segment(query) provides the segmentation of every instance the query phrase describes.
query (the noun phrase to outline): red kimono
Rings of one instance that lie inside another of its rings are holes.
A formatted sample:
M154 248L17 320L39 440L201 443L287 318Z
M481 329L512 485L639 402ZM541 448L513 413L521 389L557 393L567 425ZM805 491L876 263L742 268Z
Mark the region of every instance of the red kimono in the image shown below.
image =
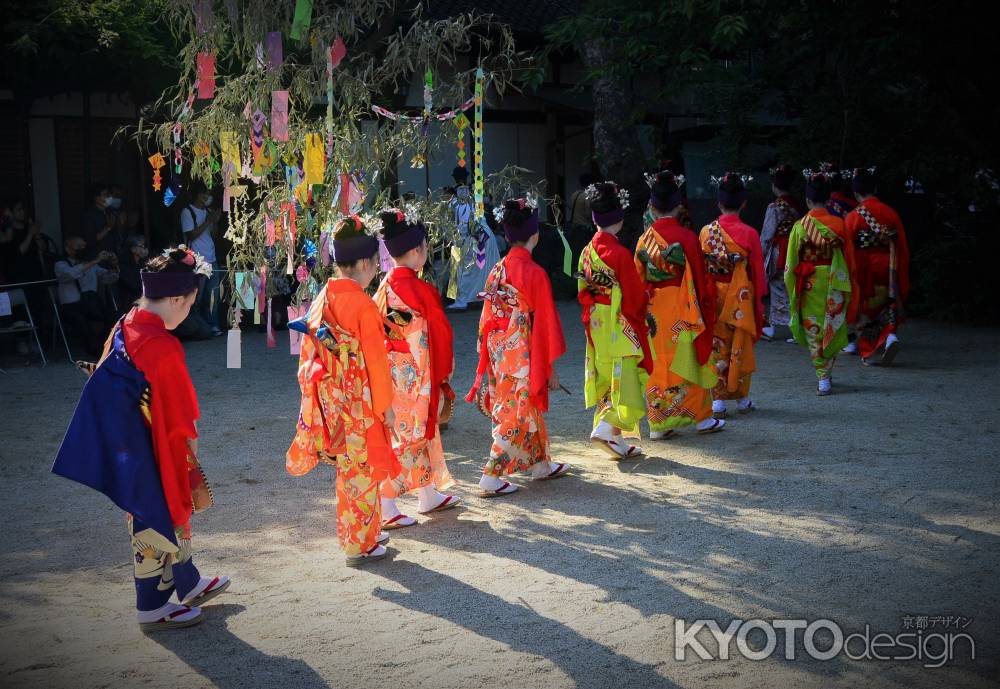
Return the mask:
M885 344L888 335L895 333L897 328L904 320L903 306L909 292L909 251L903 224L897 212L877 198L872 196L859 204L845 219L848 235L854 243L859 291L858 309L859 317L858 327L859 331L858 350L861 357L868 357Z
M503 260L494 267L487 280L479 332L479 364L474 385L467 398L468 402L478 397L479 407L492 421L493 446L484 474L502 476L525 470L549 458L549 445L543 414L548 408L548 386L555 360L565 352L566 347L548 276L524 247L514 246ZM486 373L487 387L481 388L481 378Z

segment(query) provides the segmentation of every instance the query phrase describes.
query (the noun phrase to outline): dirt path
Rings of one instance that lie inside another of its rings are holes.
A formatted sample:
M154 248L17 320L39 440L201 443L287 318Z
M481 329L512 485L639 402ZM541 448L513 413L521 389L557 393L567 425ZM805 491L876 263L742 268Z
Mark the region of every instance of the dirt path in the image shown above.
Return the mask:
M0 540L0 687L262 688L325 687L657 687L986 687L997 676L1000 537L997 432L999 331L915 323L903 330L905 348L893 370L864 369L853 356L837 363L835 396L817 399L805 351L783 343L761 344L753 392L760 411L734 420L723 434L646 444L648 459L613 464L585 442L591 416L582 410L582 334L574 305L561 307L571 349L558 368L573 397L556 397L549 419L555 454L575 466L570 478L526 487L511 499L485 501L472 492L489 442L489 426L470 405L461 405L443 442L466 505L392 536L394 559L357 572L345 567L335 541L331 472L322 467L300 480L285 475L283 461L297 407L294 360L285 349L266 350L259 335L244 335L244 370L224 369L224 341L190 344L188 356L203 407L202 455L216 492L217 507L195 518L195 559L205 574L229 573L235 582L199 628L143 637L135 626L129 552L123 517L107 500L48 471L84 380L65 364L0 373L0 494L8 521ZM675 620L775 618L834 619L849 633L870 624L874 632L898 633L906 615L971 617L977 660L958 645L959 661L934 670L917 663L803 659L800 631L797 660L783 659L783 636L773 656L757 663L734 655L729 661L674 660ZM474 365L474 313L453 316L460 356L454 389L466 391Z

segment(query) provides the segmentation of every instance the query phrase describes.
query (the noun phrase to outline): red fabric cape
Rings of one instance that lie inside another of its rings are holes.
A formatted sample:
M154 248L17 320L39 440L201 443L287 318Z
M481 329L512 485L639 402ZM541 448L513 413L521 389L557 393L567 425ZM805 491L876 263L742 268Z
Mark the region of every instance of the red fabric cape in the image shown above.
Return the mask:
M697 297L705 329L695 340L695 348L699 364L703 365L708 362L712 352L713 335L716 318L716 302L715 281L711 280L705 266L705 260L698 237L693 231L680 224L675 218L665 217L656 220L652 227L668 243L681 243L688 266L692 269Z
M432 286L418 277L414 270L398 265L391 270L386 279L389 286L398 297L409 307L424 318L427 324L432 384L428 423L425 438L429 440L436 434L441 386L447 382L452 375L454 362L453 351L453 333L437 292Z
M530 399L532 406L544 412L548 410L549 402L548 382L551 377L555 360L565 353L566 347L561 324L555 305L549 278L542 267L532 260L531 253L522 247L514 246L504 260L507 280L524 298L532 310L529 368ZM489 308L487 303L483 308Z
M183 348L180 342L167 331L161 318L155 314L135 307L126 317L123 324L126 350L137 369L142 372L150 386L151 398L151 435L164 493L174 526L179 527L189 522L193 509L191 493L188 440L197 437L195 422L200 415L195 391L188 374Z

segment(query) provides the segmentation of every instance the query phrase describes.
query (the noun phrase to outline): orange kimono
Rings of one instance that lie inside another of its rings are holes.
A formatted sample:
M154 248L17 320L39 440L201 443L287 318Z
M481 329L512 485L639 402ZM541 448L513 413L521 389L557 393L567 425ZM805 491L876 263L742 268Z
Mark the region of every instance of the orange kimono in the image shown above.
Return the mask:
M438 424L438 415L441 397L453 370L452 331L435 288L422 280L409 268L398 266L391 270L375 294L375 302L382 317L385 328L379 343L388 353L390 376L393 389L392 406L395 419L391 429L392 443L404 470L398 475L383 482L381 497L394 498L427 485L443 490L455 484L446 465Z
M529 469L536 464L549 459L549 444L543 413L548 410L548 386L555 360L565 352L566 347L548 276L524 247L514 246L505 258L493 268L487 280L479 329L479 363L473 387L466 399L471 402L478 397L479 407L492 421L493 445L483 474L500 477ZM486 388L480 387L483 374L488 378Z
M321 459L328 462L336 457L337 532L343 550L350 556L362 554L374 547L381 528L379 482L397 476L401 468L392 449L388 430L385 425L385 413L391 407L393 391L385 349L382 318L372 300L353 279L330 279L309 310L306 320L309 332L302 339L298 375L302 398L294 441L286 454L286 469L292 476L301 476L312 470Z
M743 399L749 397L752 375L755 369L753 346L760 336L763 325L763 297L767 292L760 240L755 229L741 222L738 215L726 213L702 229L699 238L711 278L715 280L717 312L713 343L719 380L712 393L715 400Z

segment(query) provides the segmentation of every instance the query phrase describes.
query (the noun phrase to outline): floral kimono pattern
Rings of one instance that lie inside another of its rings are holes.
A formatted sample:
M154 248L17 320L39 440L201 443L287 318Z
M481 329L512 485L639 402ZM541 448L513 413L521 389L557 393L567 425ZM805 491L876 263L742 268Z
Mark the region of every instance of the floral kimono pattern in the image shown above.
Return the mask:
M717 220L702 230L700 237L708 271L716 281L717 299L717 320L715 326L713 343L718 381L713 391L713 398L717 400L743 399L748 397L755 365L754 344L757 334L754 312L755 297L753 284L748 272L746 251L728 235Z
M491 418L493 442L484 475L503 476L526 470L538 463L549 459L548 435L542 411L531 403L529 372L532 317L531 308L519 292L507 282L505 262L500 261L491 272L482 296L485 302L479 325L480 353L486 352L486 386L479 390L481 410Z
M761 240L765 265L765 273L768 280L770 299L769 322L771 326L788 324L790 319L789 300L783 283L789 236L795 222L801 217L801 213L784 197L778 197L767 209L761 233Z
M706 328L701 313L692 269L688 266L683 248L679 243L669 243L654 229L650 227L639 241L636 256L639 275L650 284L651 293L648 310L654 324L650 331L655 355L653 369L646 387L647 417L651 431L661 432L697 423L711 416L711 391L718 381L712 361L700 366L693 342Z
M426 322L423 315L411 309L389 286L387 282L383 282L374 299L385 316L386 342L394 391L392 408L395 419L391 428L392 445L404 470L398 476L382 483L382 497L393 498L425 486L432 486L441 491L455 484L446 464L439 431L428 439L427 428L431 398L431 377L430 354Z
M592 244L584 249L579 261L578 286L578 298L583 307L583 321L587 337L585 376L585 403L588 408L595 405L594 428L602 421L623 430L624 434L637 435L639 422L645 413L645 389L647 374L639 366L643 353L640 336L622 313L622 290L615 272L600 257Z
M848 342L848 309L851 300L852 290L849 262L845 255L843 238L827 222L832 225L838 219L826 214L821 218L812 212L795 224L790 240L785 282L791 305L791 318L790 327L797 342L807 347L818 379L829 378L837 355Z
M350 332L325 318L326 294L324 290L312 305L306 318L310 333L302 338L298 376L302 397L294 440L286 455L286 470L293 476L305 475L321 461L336 465L337 533L342 548L348 556L360 555L374 547L381 528L379 481L369 462L367 434L374 421L371 391L365 369L365 359L357 338Z

